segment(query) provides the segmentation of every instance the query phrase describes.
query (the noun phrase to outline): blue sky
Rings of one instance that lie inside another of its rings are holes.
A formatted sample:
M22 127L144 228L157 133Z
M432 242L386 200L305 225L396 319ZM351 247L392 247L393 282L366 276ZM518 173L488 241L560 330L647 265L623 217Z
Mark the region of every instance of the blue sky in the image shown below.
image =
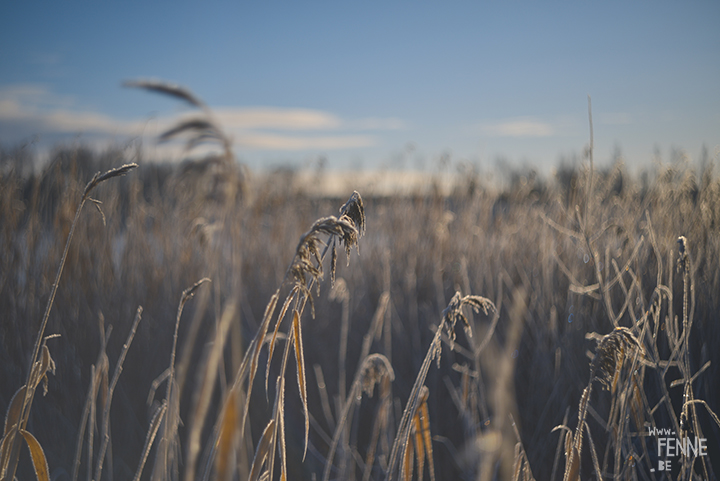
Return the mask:
M0 8L0 142L10 146L34 137L39 147L79 141L99 146L141 137L150 155L180 157L177 145L157 145L151 138L189 110L175 100L120 86L123 79L160 78L187 86L212 107L234 141L238 157L251 166L307 165L324 156L331 168L434 168L443 154L490 168L501 158L546 169L562 158L581 154L588 141L587 94L592 96L596 160L607 163L619 149L628 164L648 164L658 150L667 162L673 149L684 151L696 160L704 144L713 157L720 145L720 2L588 2L233 2L224 3L120 2L4 2Z

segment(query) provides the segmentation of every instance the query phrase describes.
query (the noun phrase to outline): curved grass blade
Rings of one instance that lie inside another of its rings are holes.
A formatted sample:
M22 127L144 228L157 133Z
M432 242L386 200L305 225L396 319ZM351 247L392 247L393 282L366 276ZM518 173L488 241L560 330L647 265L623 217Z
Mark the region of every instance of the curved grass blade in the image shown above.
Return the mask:
M218 439L216 465L216 479L221 481L230 479L232 472L230 460L235 436L238 418L238 411L237 407L238 397L236 390L232 389L228 395L220 424L220 431Z
M49 470L46 458L43 450L39 443L33 435L27 431L20 429L20 433L25 440L31 455L32 460L35 471L36 477L39 481L49 481Z
M303 457L303 461L307 452L309 432L309 416L307 398L307 391L305 369L303 347L301 329L298 310L293 310L293 334L294 348L296 357L297 375L298 385L303 406L303 410L305 419L305 443Z
M278 316L271 340L268 347L268 361L266 366L265 381L266 398L267 398L268 388L268 380L270 367L274 352L276 340L280 325L289 307L290 303L294 300L299 289L297 286L294 286L288 295L284 303Z
M245 423L248 415L252 390L257 368L260 351L272 317L278 302L279 289L272 296L266 308L261 326L257 333L248 350L248 353L251 354L250 361L250 365L248 375L248 383L245 406L242 414L240 432L244 432Z
M167 141L178 135L187 131L200 131L210 135L217 129L212 122L202 118L193 118L182 122L166 131L159 136L159 140L162 142ZM214 135L213 138L217 138Z
M18 423L22 410L22 404L25 398L26 386L24 385L17 390L12 399L8 408L5 419L5 423L3 436L5 436L9 433L10 429Z
M170 96L187 102L194 106L201 108L205 108L205 104L196 97L187 89L179 85L157 80L135 80L133 81L127 81L123 82L123 87L138 88Z
M275 421L271 419L266 427L258 444L253 461L253 462L248 481L258 481L262 467L270 449L271 441L274 433Z
M427 457L430 476L431 481L435 481L434 463L433 458L432 443L429 420L429 412L427 402L429 395L429 389L424 385L420 393L421 403L420 408L419 417L425 448L425 452ZM420 475L420 479L422 479L422 472Z

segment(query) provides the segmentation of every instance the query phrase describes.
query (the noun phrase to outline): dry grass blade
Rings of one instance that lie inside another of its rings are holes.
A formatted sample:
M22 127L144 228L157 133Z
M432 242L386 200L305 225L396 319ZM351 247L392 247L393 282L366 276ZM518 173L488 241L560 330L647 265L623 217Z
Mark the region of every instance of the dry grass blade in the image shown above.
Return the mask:
M583 428L591 391L592 387L592 383L588 383L590 384L585 388L581 397L578 413L578 425L575 430L573 439L568 438L566 445L566 468L563 481L575 481L579 479L580 461L580 455L582 450L583 434Z
M14 394L6 413L3 437L7 436L11 429L18 424L22 410L22 402L25 400L26 386L22 386Z
M414 435L413 442L415 454L418 464L418 480L422 481L424 473L425 455L424 443L422 429L419 412L413 417L413 428ZM410 451L407 447L406 452Z
M76 481L78 478L85 432L90 419L92 408L96 401L101 372L96 366L103 365L104 356L109 339L112 332L112 327L111 325L105 333L102 316L100 321L101 341L101 345L96 364L91 366L90 384L86 398L78 432L78 437L73 467L72 481ZM92 464L89 461L88 467Z
M404 447L401 477L402 481L408 481L412 478L414 463L413 464L412 448L409 443Z
M275 429L275 421L271 419L265 429L257 446L253 462L248 481L258 481L262 467L269 452L271 443Z
M133 481L139 481L145 464L162 421L167 410L167 401L164 401L156 410L152 418L145 441L140 462Z
M390 381L389 377L382 380L381 397L381 402L374 421L371 437L365 462L365 468L363 476L363 481L369 481L375 460L378 444L381 444L381 448L386 455L387 453L387 443L382 443L380 440L381 433L385 433L388 427L389 423L390 410L392 401L391 398Z
M587 434L588 440L588 444L590 448L593 465L597 479L602 479L602 474L599 463L594 443L591 436L590 427L586 421L584 424Z
M6 475L8 466L10 459L10 450L13 445L13 441L17 433L17 427L15 426L2 438L2 442L0 442L0 479L4 480Z
M49 481L49 470L45 454L40 444L32 434L24 430L20 430L20 433L23 437L31 454L33 464L38 481Z
M496 312L495 305L489 300L483 297L470 295L463 298L460 292L456 292L448 306L443 312L443 317L432 340L419 371L405 407L392 448L388 464L387 481L392 480L401 447L407 446L411 428L411 420L419 405L419 395L428 373L431 362L436 359L439 366L442 346L441 340L443 332L447 330L452 345L455 335L454 327L458 319L463 321L467 333L471 334L468 322L461 310L466 305L470 305L476 312L482 309L486 314L490 311Z
M683 410L687 406L698 404L702 404L706 409L716 424L720 427L720 419L716 413L709 406L706 401L699 399L688 400L683 406Z
M321 400L321 404L326 421L330 429L334 429L334 421L327 391L327 386L324 379L322 368L318 363L313 366L315 373L316 381Z
M115 371L107 393L103 409L102 430L103 437L99 453L95 475L95 480L100 480L106 451L110 440L110 408L115 388L117 384L127 352L134 338L139 323L141 319L143 310L142 306L138 306L133 324L127 338L117 362Z
M192 94L187 88L167 82L158 80L136 80L132 81L127 81L123 82L123 87L138 88L171 96L177 99L183 100L196 107L205 108L205 104Z
M412 418L412 425L411 430L413 435L412 442L417 461L418 471L418 480L422 481L424 474L425 459L427 458L428 462L428 467L431 481L435 481L434 465L429 420L429 413L427 402L429 395L429 391L426 386L422 386L418 396L418 408ZM410 479L412 475L413 462L408 463L408 458L412 456L412 450L407 442L404 453L403 470L402 479ZM410 471L405 471L409 465Z
M247 351L250 356L250 366L248 376L248 384L245 405L241 421L240 433L244 432L245 423L248 415L253 384L257 368L260 351L272 317L276 308L279 296L279 289L272 296L266 307L262 323L255 337ZM243 370L242 365L237 377Z
M234 443L237 432L238 416L238 395L236 390L232 389L227 396L220 423L220 429L217 446L216 469L216 479L222 481L226 481L230 479L232 475L231 463L230 461Z
M156 381L162 378L166 378L166 394L164 402L167 403L167 410L163 417L162 432L156 451L152 479L164 478L170 476L169 470L173 468L177 474L177 464L179 457L179 440L178 431L180 423L180 396L190 355L184 350L185 355L181 357L180 366L176 369L176 357L179 327L185 305L194 295L201 285L212 280L208 278L202 278L182 292L176 314L169 366L166 371L167 375L163 373ZM192 333L197 323L193 323L190 328ZM176 372L179 377L176 381ZM189 341L185 345L186 349Z
M278 316L268 348L268 361L266 366L265 381L266 398L267 398L269 373L278 334L279 328L292 301L296 299L296 295L298 292L298 287L293 287L293 288L286 298L284 303Z
M293 310L293 319L292 336L296 360L298 386L303 406L303 411L305 419L305 443L303 455L303 461L307 452L309 432L309 416L307 398L307 394L306 375L302 340L301 325L298 310Z
M192 423L188 440L188 452L185 476L185 480L189 481L195 478L196 463L200 448L200 438L211 399L215 382L218 372L218 366L221 360L224 346L231 322L235 317L235 304L230 304L224 311L216 331L215 339L206 356L203 368L198 371L199 378L198 382L199 388L195 393L194 405L192 413Z
M167 141L180 134L189 131L195 131L202 132L207 135L212 135L216 128L216 126L211 122L203 118L194 118L192 119L186 120L179 123L174 127L166 131L159 136L159 140L162 142Z
M566 455L567 465L566 472L564 477L564 481L580 481L580 457L576 448L571 446L569 450Z
M137 166L137 164L127 164L121 167L111 170L101 175L97 173L87 185L77 208L68 234L60 261L37 335L30 361L30 367L25 385L30 387L25 393L18 428L23 430L26 426L35 390L31 383L34 373L36 363L40 361L38 358L43 340L44 333L49 319L49 315L54 301L67 258L72 238L81 212L91 190L100 183L106 180L126 173ZM20 446L13 438L11 443L7 465L6 476L10 479L15 478Z
M203 278L182 292L177 312L171 352L170 364L169 368L170 371L167 377L167 393L166 398L169 399L173 386L175 371L175 363L179 326L180 321L185 304L193 297L197 289L203 284L212 281L208 278Z
M425 452L428 460L428 465L431 481L435 481L435 476L434 461L432 447L432 443L429 420L429 408L428 410L427 400L429 396L429 391L425 385L420 393L421 402L419 412L419 419L425 448ZM422 473L419 478L422 479Z
M360 399L363 392L372 395L375 384L394 380L395 375L391 365L387 358L383 354L374 353L365 358L357 372L344 406L340 414L329 452L327 456L323 477L323 481L328 481L333 464L333 461L338 444L346 423L351 409Z

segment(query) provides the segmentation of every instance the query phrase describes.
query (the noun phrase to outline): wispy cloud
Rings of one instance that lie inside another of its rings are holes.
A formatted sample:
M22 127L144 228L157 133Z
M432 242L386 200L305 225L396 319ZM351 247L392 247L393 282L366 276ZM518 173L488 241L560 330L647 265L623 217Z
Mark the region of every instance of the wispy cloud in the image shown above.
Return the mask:
M321 111L308 109L288 109L264 107L250 108L226 108L216 109L218 119L221 123L229 128L256 129L303 130L326 130L335 129L341 126L341 120L333 114Z
M399 118L369 118L345 120L330 112L311 109L290 109L274 107L214 107L217 120L241 149L260 150L294 151L347 149L367 147L377 144L376 137L362 132L396 130L406 128ZM72 97L57 95L40 85L15 85L0 88L0 141L10 141L37 134L51 137L80 133L90 135L96 140L101 137L138 136L147 131L147 119L141 118L126 120L88 109L79 108ZM153 119L151 131L161 132L178 122L178 117L162 116Z
M245 148L261 150L274 150L291 151L314 150L331 150L355 148L368 147L376 143L375 137L362 135L307 136L288 136L253 132L242 136L236 139L236 143Z
M479 124L480 131L485 135L492 137L516 137L520 138L529 137L548 137L556 134L555 128L549 123L532 118L520 118L516 119L511 119L494 122L483 123Z
M15 85L0 89L0 124L4 127L13 126L15 131L26 130L25 135L41 134L46 133L54 134L93 133L116 134L129 134L141 127L142 123L123 121L97 112L77 110L71 108L75 103L71 97L55 95L40 85Z

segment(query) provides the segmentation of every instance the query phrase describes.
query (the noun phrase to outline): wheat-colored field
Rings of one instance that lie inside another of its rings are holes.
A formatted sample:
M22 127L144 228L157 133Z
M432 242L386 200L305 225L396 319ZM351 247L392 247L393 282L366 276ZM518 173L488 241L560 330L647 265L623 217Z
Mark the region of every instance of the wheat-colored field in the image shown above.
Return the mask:
M33 158L25 149L3 150L0 168L0 363L0 408L7 412L0 457L6 479L221 479L715 479L720 448L718 347L720 343L720 183L711 159L698 171L686 159L660 164L634 178L620 161L607 170L594 169L591 162L560 168L552 179L518 171L503 189L490 188L479 174L467 171L447 184L426 182L417 190L353 193L352 178L344 179L347 191L314 190L322 173L255 175L223 156L173 166L143 162L142 150L118 149L105 152L59 148L43 171L30 175L20 166ZM658 451L664 430L699 451Z

